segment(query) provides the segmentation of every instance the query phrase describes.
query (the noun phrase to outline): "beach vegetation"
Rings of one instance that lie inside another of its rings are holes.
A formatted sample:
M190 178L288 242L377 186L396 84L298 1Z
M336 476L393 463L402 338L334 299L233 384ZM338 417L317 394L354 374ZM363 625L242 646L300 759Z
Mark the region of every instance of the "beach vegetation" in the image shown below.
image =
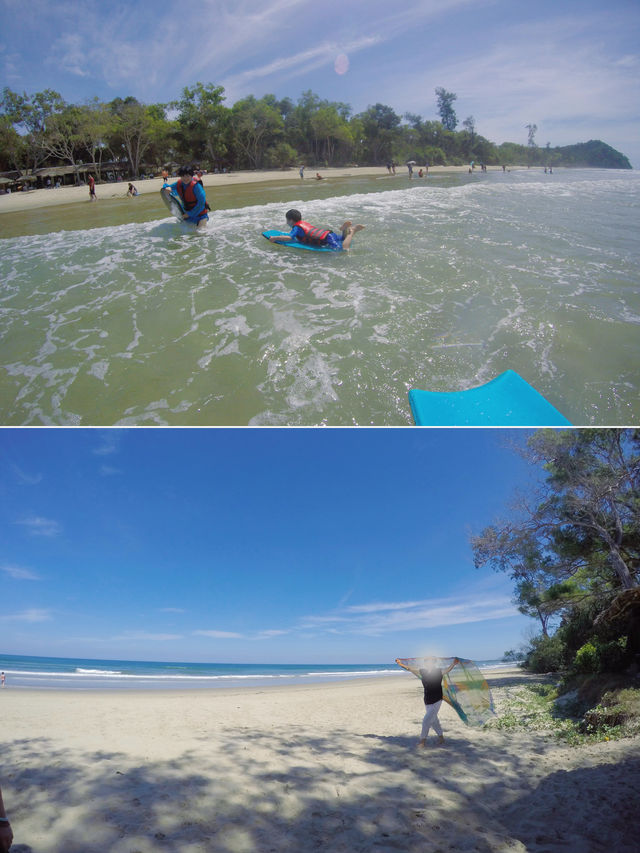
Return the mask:
M497 730L523 730L544 733L573 746L634 736L640 733L640 689L619 676L597 677L583 676L574 679L568 692L566 683L539 682L510 687L503 690L496 709L497 717L486 724L485 728Z
M518 450L539 472L538 482L516 498L506 519L492 524L472 539L476 567L488 566L508 574L514 583L514 602L521 612L537 620L542 631L532 638L525 653L524 667L532 672L603 673L637 669L640 652L640 430L597 429L560 431L542 430L535 433Z
M437 109L443 126L446 130L455 131L457 124L457 117L452 105L457 98L457 94L446 91L442 86L435 89L437 101Z
M295 101L269 94L258 99L251 94L229 105L223 87L211 82L198 82L183 89L180 98L168 104L145 104L132 97L117 97L106 105L95 98L83 104L67 104L59 93L49 89L29 95L5 88L0 99L0 171L15 170L22 174L69 164L90 164L99 180L107 160L134 179L142 173L158 172L168 164L188 163L211 170L226 169L286 168L304 163L312 168L353 164L370 165L402 164L412 160L425 165L562 165L631 168L626 157L599 140L561 148L538 148L529 124L529 145L506 142L498 145L479 134L477 118L468 115L457 132L458 121L453 105L458 96L439 86L434 103L439 119L413 114L399 115L392 106L378 102L355 114L349 104L323 99L309 89Z

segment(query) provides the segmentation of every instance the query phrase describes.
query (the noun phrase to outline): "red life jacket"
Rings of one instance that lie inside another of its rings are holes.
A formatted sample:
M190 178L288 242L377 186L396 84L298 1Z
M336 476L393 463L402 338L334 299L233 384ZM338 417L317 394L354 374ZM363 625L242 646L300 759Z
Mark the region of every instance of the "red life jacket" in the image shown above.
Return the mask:
M304 237L300 242L317 245L322 244L325 240L330 231L329 229L323 229L315 227L304 221L301 220L294 224L304 232Z
M176 185L177 191L182 200L185 210L188 211L194 208L197 204L197 200L194 189L195 182L197 184L197 179L193 178L190 183L185 185L180 178Z

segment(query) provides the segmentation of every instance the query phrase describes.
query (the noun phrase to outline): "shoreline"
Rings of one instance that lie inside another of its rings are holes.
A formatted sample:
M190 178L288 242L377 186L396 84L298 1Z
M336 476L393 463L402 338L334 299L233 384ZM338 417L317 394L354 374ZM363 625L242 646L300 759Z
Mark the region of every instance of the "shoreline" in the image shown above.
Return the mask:
M234 684L233 676L199 676L191 678L183 676L163 685L155 686L163 680L162 676L126 676L132 680L138 679L140 683L126 686L125 679L114 675L104 679L103 684L74 684L56 685L56 678L52 676L47 683L48 673L38 673L36 677L42 676L42 684L25 684L15 683L22 677L19 670L5 669L7 677L7 690L47 695L72 693L118 695L134 693L141 696L150 694L183 695L212 692L217 694L232 691L242 694L246 691L259 690L302 690L314 687L319 689L346 684L378 683L399 678L406 679L409 674L402 671L387 670L378 674L364 675L345 674L340 676L332 675L322 676L315 674L300 676L240 676ZM496 680L516 678L520 680L538 677L510 664L484 669L480 668L489 684ZM77 678L79 683L80 677L71 672L55 674L61 679ZM156 683L145 686L145 680ZM208 680L216 683L201 683Z
M85 202L90 204L88 186L65 186L58 189L38 189L6 195L0 195L0 214ZM205 188L229 188L237 185L264 184L283 182L302 184L319 183L311 173L302 182L296 169L280 170L241 171L224 174L207 174L202 177ZM398 167L396 176L388 175L385 167L334 167L320 170L324 180L353 177L388 177L390 182L409 183L406 166ZM120 183L107 182L96 185L97 204L102 198L127 200L128 180ZM130 182L136 186L139 195L158 193L164 183L161 177ZM468 166L430 166L428 174L468 173ZM487 166L487 171L501 171L502 166ZM417 178L417 167L414 171L414 181L426 180ZM478 168L473 174L482 174ZM169 182L174 182L178 178L172 177Z
M632 849L634 790L640 782L640 737L576 748L560 745L548 732L467 728L447 704L439 711L446 742L438 747L432 734L425 750L416 749L424 709L420 681L398 672L399 677L254 690L84 692L0 691L3 798L14 832L14 843L34 853L132 853L245 853L321 849L339 853L400 849L409 853L431 849L435 832L447 851L477 850L483 853L526 853L530 851ZM495 673L493 691L497 707L522 680L522 671Z

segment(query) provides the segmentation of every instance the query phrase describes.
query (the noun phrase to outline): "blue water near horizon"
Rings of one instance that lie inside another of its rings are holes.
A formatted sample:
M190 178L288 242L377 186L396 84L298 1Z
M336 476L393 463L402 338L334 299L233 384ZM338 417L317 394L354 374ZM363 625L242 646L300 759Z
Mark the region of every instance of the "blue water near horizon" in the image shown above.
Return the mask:
M81 689L183 689L245 687L305 684L397 675L404 672L393 662L370 664L259 664L135 661L5 655L0 655L0 670L6 673L6 687L28 689L54 689L58 690ZM497 659L476 661L482 670L490 670L512 663Z

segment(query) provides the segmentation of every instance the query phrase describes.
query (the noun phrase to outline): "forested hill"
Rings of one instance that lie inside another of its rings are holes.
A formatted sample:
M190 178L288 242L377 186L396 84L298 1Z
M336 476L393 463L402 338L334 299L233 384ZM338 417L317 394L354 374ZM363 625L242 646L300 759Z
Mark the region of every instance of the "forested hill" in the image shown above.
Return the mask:
M591 140L587 142L556 149L562 158L563 165L624 169L631 169L632 167L627 157L600 140Z
M573 166L594 169L629 169L633 168L627 158L614 148L598 139L592 139L587 142L579 142L575 145L567 145L556 148L537 148L533 157L537 165L554 166ZM515 146L511 143L507 142L499 147L500 152L508 151L510 160L518 159L514 147L521 151L521 162L531 161L533 152L524 145Z

